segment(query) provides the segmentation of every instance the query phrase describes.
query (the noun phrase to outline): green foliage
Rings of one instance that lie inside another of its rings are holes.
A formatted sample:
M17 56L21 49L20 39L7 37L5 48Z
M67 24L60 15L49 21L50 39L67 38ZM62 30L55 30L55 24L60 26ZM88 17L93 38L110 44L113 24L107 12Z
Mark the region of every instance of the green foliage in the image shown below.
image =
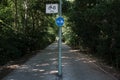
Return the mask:
M3 0L1 1L0 2L0 65L2 65L12 60L17 59L34 50L37 50L45 48L48 45L52 43L55 39L56 33L52 32L57 29L55 28L54 30L54 26L56 25L50 24L54 22L53 21L53 17L50 18L45 17L47 16L45 13L45 3L50 2L50 0L47 1L41 0L29 0L29 2L26 2L26 0L17 0L15 3L14 0ZM55 0L51 0L53 2L58 2ZM50 19L52 22L48 22L48 19ZM24 7L27 6L27 8ZM51 27L52 25L53 27Z
M67 34L71 35L68 39L68 36L65 36L66 41L72 45L75 46L81 46L81 44L84 48L89 49L90 53L91 53L101 58L107 62L107 63L112 65L116 67L116 68L120 68L120 41L120 22L119 24L120 18L120 13L119 15L120 9L120 1L118 0L108 0L104 1L92 0L75 0L74 3L71 3L72 7L71 12L68 12L69 15L67 16L69 17L68 21L72 23L72 25L67 25L70 29L70 33L68 30ZM72 37L73 36L75 37Z

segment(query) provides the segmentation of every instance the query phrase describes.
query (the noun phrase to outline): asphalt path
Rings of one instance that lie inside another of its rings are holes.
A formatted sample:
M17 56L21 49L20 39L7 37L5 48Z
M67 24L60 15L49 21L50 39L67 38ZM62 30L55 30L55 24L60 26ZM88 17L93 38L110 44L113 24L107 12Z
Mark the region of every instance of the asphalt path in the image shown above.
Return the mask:
M1 80L117 80L117 79L108 73L103 70L92 62L93 61L87 60L85 56L79 53L79 54L73 50L68 46L64 44L62 44L62 77L60 77L56 74L58 74L58 48L57 43L53 43L45 49L39 52L38 53L38 54L30 59L24 64L18 67L19 68L15 70L9 74L4 78Z

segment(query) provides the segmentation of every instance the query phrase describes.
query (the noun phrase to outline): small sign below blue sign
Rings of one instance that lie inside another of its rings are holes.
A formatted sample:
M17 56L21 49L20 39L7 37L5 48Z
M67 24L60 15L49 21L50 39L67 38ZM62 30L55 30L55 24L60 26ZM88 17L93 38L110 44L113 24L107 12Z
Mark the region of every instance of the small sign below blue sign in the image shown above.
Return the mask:
M56 18L56 22L55 20L57 26L60 27L62 27L64 23L64 18L60 16L61 17Z

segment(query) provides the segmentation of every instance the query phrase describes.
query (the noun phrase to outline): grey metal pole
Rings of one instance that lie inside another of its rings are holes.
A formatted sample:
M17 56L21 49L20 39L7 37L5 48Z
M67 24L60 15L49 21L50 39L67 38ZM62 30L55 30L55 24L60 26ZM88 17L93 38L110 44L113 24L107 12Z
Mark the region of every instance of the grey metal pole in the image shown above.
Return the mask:
M59 0L59 16L62 16L62 0Z
M62 76L62 48L61 50L62 46L62 27L59 27L59 54L58 67L58 75L61 76ZM59 0L59 16L62 16L62 0Z

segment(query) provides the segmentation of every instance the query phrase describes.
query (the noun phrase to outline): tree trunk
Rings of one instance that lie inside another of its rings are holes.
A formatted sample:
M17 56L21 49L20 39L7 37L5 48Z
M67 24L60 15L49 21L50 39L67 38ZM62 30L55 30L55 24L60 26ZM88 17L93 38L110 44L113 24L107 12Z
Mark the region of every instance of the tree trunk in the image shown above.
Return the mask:
M18 16L17 18L18 13L17 6L17 0L15 0L14 4L15 2L15 12L14 25L15 29L17 28L17 24L18 18L17 20Z

